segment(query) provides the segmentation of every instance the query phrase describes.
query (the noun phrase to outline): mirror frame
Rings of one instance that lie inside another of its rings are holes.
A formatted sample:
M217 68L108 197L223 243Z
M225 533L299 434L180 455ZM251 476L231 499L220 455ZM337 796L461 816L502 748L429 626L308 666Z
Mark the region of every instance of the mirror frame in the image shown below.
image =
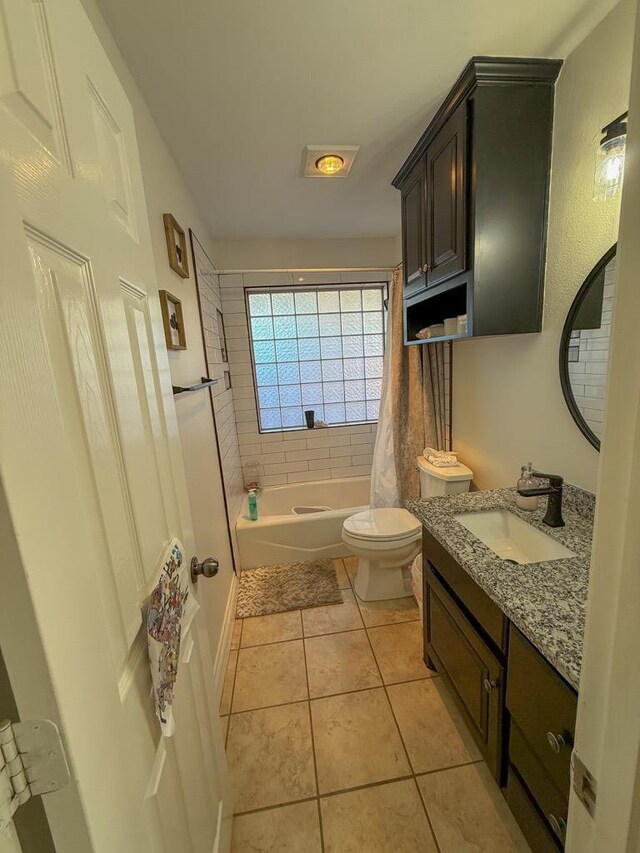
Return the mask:
M570 339L576 317L594 279L598 277L617 253L617 241L600 259L586 277L572 303L565 321L560 342L559 355L559 367L561 387L566 404L577 426L588 441L596 450L600 451L601 442L586 422L576 403L571 386L569 371L568 351Z

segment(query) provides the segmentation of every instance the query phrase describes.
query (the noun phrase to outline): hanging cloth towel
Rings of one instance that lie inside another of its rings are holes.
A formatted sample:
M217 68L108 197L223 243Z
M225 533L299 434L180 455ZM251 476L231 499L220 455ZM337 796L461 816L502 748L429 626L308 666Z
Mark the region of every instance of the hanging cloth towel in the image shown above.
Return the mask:
M172 711L175 683L177 679L181 638L188 628L199 606L193 594L183 545L174 537L164 552L157 582L150 596L147 613L147 637L156 716L160 722L162 734L170 737L176 729Z
M458 465L457 455L453 452L445 451L439 451L430 447L424 449L423 454L427 461L436 467L457 467Z

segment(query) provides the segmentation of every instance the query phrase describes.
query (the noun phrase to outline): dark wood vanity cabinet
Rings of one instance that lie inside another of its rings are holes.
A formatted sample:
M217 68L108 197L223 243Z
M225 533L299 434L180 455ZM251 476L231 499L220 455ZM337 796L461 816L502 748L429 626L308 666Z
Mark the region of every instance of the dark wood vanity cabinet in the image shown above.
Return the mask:
M425 568L427 582L425 604L427 612L425 642L429 662L446 681L493 775L500 781L503 775L502 742L504 695L504 667L498 658L478 634L463 611L430 568Z
M452 556L427 530L423 530L424 626L425 662L442 677L533 850L542 853L562 850L567 819L570 782L570 764L576 716L577 694L513 624Z
M510 625L506 703L510 720L509 743L509 775L521 788L538 814L540 831L544 830L557 848L563 846L568 812L571 752L573 745L577 706L577 694L517 629ZM512 803L512 809L519 822L531 823L531 816L523 817ZM507 800L510 800L507 786Z
M405 274L405 343L424 343L415 336L420 329L466 312L468 337L541 331L543 286L553 118L554 86L562 63L556 60L472 58L392 183L402 192L403 259Z
M507 621L501 611L426 529L423 533L425 627L425 659L445 680L473 736L496 780L501 784L505 777L506 764L504 753L504 710Z

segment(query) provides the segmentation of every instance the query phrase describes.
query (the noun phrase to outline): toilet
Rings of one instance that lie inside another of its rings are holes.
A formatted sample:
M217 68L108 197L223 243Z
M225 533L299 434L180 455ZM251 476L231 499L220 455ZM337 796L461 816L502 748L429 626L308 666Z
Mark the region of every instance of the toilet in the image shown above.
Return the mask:
M361 600L372 601L404 597L410 594L409 567L421 549L421 524L408 510L401 508L376 508L362 511L349 517L343 522L342 541L359 560L358 571L354 584L355 591ZM420 491L423 498L468 492L473 471L461 463L454 467L446 468L436 467L421 456L416 459L420 474Z

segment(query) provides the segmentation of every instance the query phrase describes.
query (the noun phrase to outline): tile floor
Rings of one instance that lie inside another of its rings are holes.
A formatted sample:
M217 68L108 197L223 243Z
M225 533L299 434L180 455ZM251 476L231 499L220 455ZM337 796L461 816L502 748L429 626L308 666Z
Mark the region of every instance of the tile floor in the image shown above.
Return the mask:
M236 623L221 706L229 764L236 795L232 853L478 853L524 853L529 850L484 762L439 679L422 662L422 635L418 609L411 598L367 604L358 600L350 585L357 568L356 558L335 561L345 604L240 620Z

